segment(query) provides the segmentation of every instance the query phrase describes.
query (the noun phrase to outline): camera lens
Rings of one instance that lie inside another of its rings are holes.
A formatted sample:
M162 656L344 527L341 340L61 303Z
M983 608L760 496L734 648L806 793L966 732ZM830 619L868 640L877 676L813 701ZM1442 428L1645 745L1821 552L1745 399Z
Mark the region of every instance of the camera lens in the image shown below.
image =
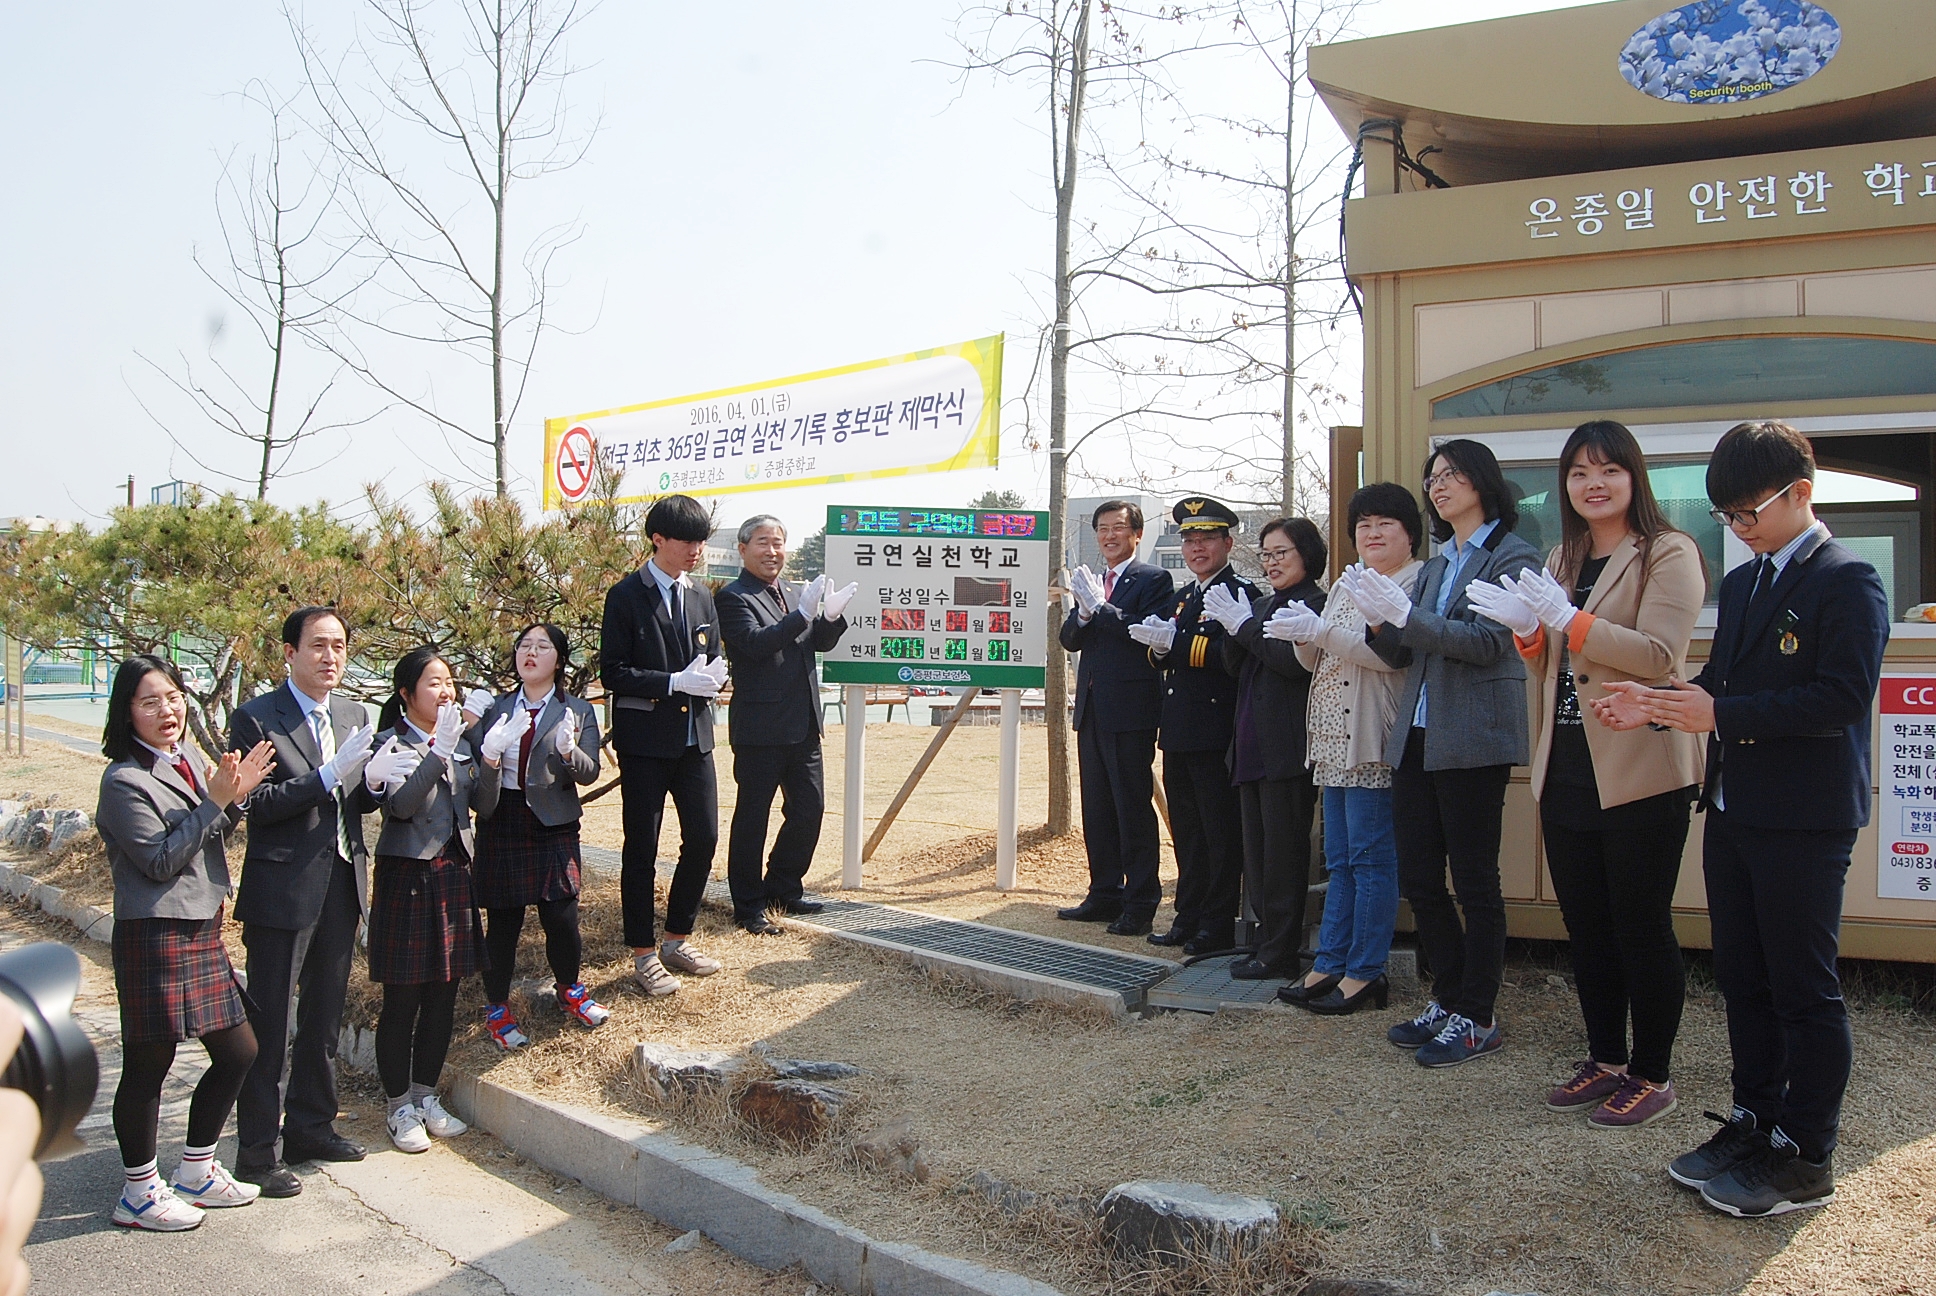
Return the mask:
M74 949L47 941L0 953L0 992L16 1005L25 1027L21 1043L0 1077L0 1085L22 1091L34 1100L40 1112L41 1132L35 1151L36 1159L71 1140L75 1128L92 1106L98 1083L98 1062L94 1047L72 1016L72 1006L81 982L81 962Z

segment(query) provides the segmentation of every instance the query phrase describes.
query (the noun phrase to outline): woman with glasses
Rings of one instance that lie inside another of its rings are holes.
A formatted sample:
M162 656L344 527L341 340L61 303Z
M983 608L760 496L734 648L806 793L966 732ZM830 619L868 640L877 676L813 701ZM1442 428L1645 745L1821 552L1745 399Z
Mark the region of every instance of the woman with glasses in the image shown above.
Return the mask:
M1309 882L1310 829L1315 808L1314 787L1305 760L1305 717L1311 676L1291 644L1265 637L1263 627L1271 616L1294 602L1321 613L1326 596L1318 581L1329 556L1318 527L1305 518L1280 518L1265 524L1259 536L1259 554L1272 593L1254 604L1218 585L1205 592L1205 610L1224 625L1223 664L1239 681L1230 758L1232 779L1239 791L1243 853L1243 891L1257 924L1254 953L1230 966L1231 977L1252 980L1298 976Z
M1699 741L1689 734L1647 727L1621 732L1585 720L1585 712L1618 681L1657 683L1685 674L1685 653L1707 588L1704 563L1695 541L1670 525L1653 494L1643 454L1631 431L1615 421L1592 421L1577 427L1562 451L1557 476L1562 539L1543 567L1469 592L1482 615L1509 628L1540 687L1530 784L1539 803L1546 860L1569 934L1577 991L1592 1055L1546 1098L1553 1110L1584 1114L1598 1128L1633 1128L1653 1123L1676 1108L1669 1064L1684 1001L1684 972L1670 913L1703 762Z

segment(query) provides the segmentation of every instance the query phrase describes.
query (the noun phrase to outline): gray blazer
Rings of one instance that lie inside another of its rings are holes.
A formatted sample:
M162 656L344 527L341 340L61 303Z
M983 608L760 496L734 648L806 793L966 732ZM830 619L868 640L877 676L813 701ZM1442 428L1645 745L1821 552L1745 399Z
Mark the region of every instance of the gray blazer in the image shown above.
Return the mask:
M559 691L553 693L534 726L531 766L524 774L524 796L536 819L550 828L576 823L583 815L577 787L595 782L601 768L601 738L597 710L588 703ZM521 702L521 691L499 698L469 733L473 749L478 748L484 734ZM579 739L569 759L559 756L550 736L568 708L580 717ZM479 759L477 773L479 790L489 784L490 807L473 806L480 821L494 814L503 773ZM505 760L516 760L516 748L506 752Z
M1424 768L1432 770L1527 764L1529 755L1525 668L1508 628L1480 617L1468 602L1464 590L1475 580L1490 581L1540 565L1540 555L1528 541L1499 527L1467 562L1444 617L1434 611L1450 563L1443 552L1426 561L1413 588L1413 608L1403 628L1385 624L1370 635L1371 648L1385 661L1406 673L1383 759L1394 768L1401 764L1422 687L1429 689Z
M497 784L481 787L477 778L478 761L468 742L460 737L449 762L434 752L406 723L400 722L394 732L403 744L417 751L422 759L416 771L398 787L387 786L377 796L382 824L374 850L374 854L422 860L436 859L453 836L458 836L467 854L475 852L471 816L474 801L485 815L496 806ZM391 735L379 735L378 748Z
M114 919L206 919L214 917L232 890L225 853L226 837L241 817L239 810L219 807L204 794L190 789L170 763L154 759L142 748L136 758L115 762L103 772L96 814L97 827L109 859L114 886ZM201 788L206 788L208 767L198 754L184 748Z

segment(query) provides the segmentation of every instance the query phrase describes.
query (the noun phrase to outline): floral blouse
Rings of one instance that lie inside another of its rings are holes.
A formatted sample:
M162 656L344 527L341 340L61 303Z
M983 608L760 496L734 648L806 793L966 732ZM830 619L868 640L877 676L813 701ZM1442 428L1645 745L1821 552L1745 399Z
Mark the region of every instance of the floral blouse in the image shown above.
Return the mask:
M1375 761L1347 768L1348 735L1344 704L1343 680L1350 663L1328 651L1322 655L1311 684L1307 722L1308 752L1316 783L1323 787L1356 788L1389 788L1394 778L1390 765ZM1363 637L1367 622L1343 588L1332 586L1324 612L1326 622L1355 637Z

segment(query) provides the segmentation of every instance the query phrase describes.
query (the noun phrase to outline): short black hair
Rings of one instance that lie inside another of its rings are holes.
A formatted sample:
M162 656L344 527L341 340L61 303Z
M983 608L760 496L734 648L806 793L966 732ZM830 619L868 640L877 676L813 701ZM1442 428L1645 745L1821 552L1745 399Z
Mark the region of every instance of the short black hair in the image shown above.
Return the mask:
M335 618L343 628L346 642L350 636L348 623L341 613L333 606L310 605L299 608L289 614L283 623L281 632L282 642L291 647L300 647L309 622L323 616Z
M1348 503L1347 526L1353 533L1360 519L1368 516L1387 517L1399 521L1409 535L1412 554L1418 554L1423 538L1423 521L1419 506L1409 490L1394 482L1386 481L1363 486L1355 492Z
M1105 514L1120 511L1125 513L1129 524L1134 532L1141 533L1145 527L1145 517L1140 507L1135 503L1119 499L1112 499L1104 502L1093 511L1091 522L1092 530L1099 529L1101 519Z
M643 529L646 537L659 536L686 542L703 542L709 540L714 530L714 521L710 512L693 497L676 494L662 497L653 503L644 520Z
M1816 464L1812 444L1798 430L1784 422L1769 420L1740 423L1723 435L1711 455L1705 475L1706 493L1716 508L1752 507L1799 480L1815 480Z
M186 692L184 681L175 665L164 658L149 653L129 656L119 664L111 688L102 746L103 753L111 762L133 759L136 743L132 713L135 693L148 675L158 671L165 674L178 691Z
M1432 464L1442 457L1450 467L1461 472L1480 497L1486 520L1498 519L1505 531L1511 532L1518 523L1518 508L1495 455L1484 443L1466 438L1456 438L1444 442L1429 450L1421 470L1421 481L1432 473ZM1433 538L1442 542L1454 536L1453 528L1439 517L1427 491L1422 492Z
M1266 523L1259 531L1259 545L1274 532L1282 532L1295 548L1303 564L1307 580L1316 580L1325 572L1328 561L1328 546L1317 526L1308 519L1300 517L1281 517Z
M533 630L544 630L557 653L557 665L553 679L554 686L559 686L570 663L570 650L568 638L560 627L551 623L533 623L518 632L512 643L512 674L514 681L522 678L517 675L516 664L517 651L526 636Z

